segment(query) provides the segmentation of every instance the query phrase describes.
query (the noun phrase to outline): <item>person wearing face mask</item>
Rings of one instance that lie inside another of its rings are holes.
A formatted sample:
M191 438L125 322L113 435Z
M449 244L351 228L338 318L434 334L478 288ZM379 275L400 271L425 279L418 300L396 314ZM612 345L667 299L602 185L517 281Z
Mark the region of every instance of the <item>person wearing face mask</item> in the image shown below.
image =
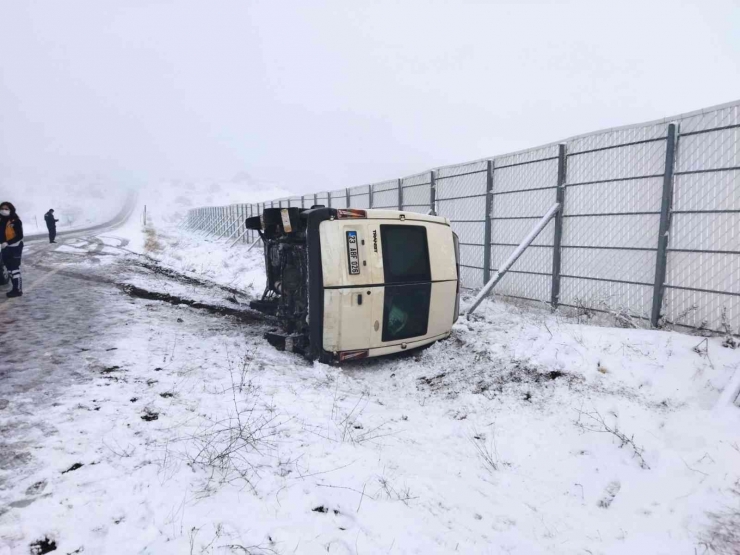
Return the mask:
M9 272L12 284L12 290L6 294L9 297L18 297L22 296L22 283L20 267L23 247L23 232L22 223L16 212L14 205L9 202L2 202L0 205L0 244L2 261Z

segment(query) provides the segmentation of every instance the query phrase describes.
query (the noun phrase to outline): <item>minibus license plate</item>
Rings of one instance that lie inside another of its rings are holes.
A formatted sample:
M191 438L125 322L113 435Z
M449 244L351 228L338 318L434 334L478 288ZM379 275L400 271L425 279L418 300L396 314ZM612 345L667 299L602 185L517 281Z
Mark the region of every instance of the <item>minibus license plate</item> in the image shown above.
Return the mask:
M349 271L350 275L360 275L360 270L359 255L357 233L356 231L346 231L347 239L348 258L349 266Z

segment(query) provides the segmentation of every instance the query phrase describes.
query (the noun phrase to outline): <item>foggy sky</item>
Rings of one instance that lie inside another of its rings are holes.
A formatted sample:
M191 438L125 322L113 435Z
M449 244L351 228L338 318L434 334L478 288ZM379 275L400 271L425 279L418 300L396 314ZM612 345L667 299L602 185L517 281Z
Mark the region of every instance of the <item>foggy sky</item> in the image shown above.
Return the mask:
M0 0L0 186L21 179L57 179L73 173L95 172L118 182L145 182L169 178L226 179L240 171L298 192L353 186L398 177L439 166L509 152L601 128L653 119L740 98L740 3L727 0L611 2L324 1Z

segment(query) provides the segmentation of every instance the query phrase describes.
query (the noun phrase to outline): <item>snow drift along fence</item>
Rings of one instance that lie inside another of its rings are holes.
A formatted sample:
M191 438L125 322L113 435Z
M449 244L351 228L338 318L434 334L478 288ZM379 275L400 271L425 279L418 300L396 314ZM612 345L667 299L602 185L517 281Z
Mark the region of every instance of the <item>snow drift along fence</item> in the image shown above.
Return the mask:
M497 294L560 306L624 312L659 325L666 321L681 325L721 330L725 321L740 328L740 101L653 122L595 132L556 143L494 158L445 167L394 180L256 204L192 209L187 215L187 225L211 235L227 237L243 227L244 217L260 214L266 207L326 205L341 208L386 208L437 214L449 218L461 242L462 283L469 288L481 288L555 201L562 202L563 210L545 229L499 284ZM241 240L253 242L257 235L249 230Z

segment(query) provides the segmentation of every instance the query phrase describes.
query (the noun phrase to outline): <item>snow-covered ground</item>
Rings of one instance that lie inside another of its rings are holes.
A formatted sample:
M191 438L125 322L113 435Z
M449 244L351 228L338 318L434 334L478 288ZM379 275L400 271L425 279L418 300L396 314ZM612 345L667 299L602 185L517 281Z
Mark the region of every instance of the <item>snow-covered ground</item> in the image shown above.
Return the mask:
M96 225L111 219L120 212L126 201L129 189L117 187L101 178L94 176L74 176L61 181L19 181L11 180L0 182L0 201L10 201L15 205L18 213L23 220L25 234L30 235L39 233L46 234L46 228L43 216L52 207L55 211L55 216L58 220L57 227L58 231L63 231Z
M140 205L138 213L142 214L144 203L147 207L147 219L155 225L160 226L181 220L190 209L208 206L222 206L241 203L258 203L294 195L279 184L265 184L245 174L239 174L228 180L203 182L172 180L148 185L139 189L139 199Z
M6 346L48 318L59 332L52 343L36 332L27 354L3 355L0 379L0 423L6 455L0 455L0 553L28 553L32 542L54 541L58 553L120 554L244 553L261 554L489 553L694 554L722 550L711 513L728 514L740 508L740 495L731 492L740 479L740 410L730 403L717 407L723 389L740 371L740 351L722 347L720 338L590 325L560 314L487 300L475 318L457 322L450 339L417 353L332 368L273 350L261 337L271 324L245 309L245 303L263 290L262 250L202 239L167 222L163 214L144 231L138 221L93 240L78 239L56 251L40 252L28 279L41 281L45 267L59 271L11 308L0 304ZM80 311L58 315L49 300L68 288L69 304L85 303Z

